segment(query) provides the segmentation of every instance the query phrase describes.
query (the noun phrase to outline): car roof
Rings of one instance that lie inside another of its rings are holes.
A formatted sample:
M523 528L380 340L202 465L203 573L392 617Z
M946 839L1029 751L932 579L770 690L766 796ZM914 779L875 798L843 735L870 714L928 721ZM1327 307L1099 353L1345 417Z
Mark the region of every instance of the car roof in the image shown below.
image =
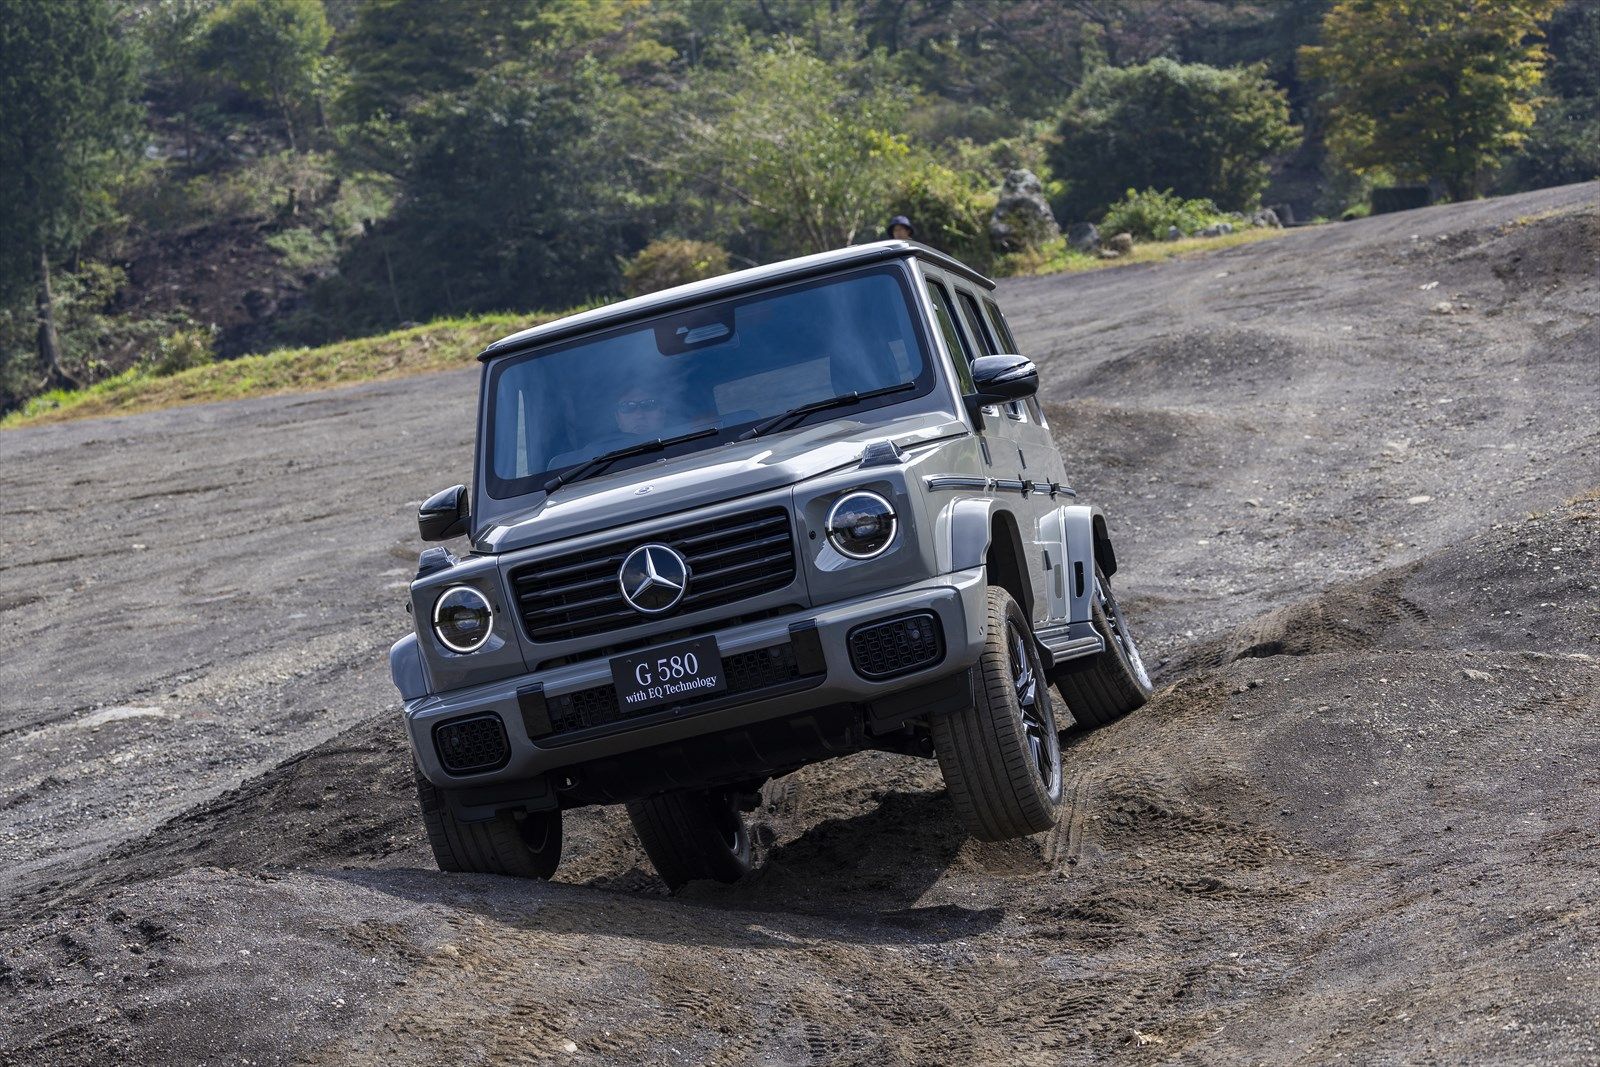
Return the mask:
M846 268L916 256L992 291L996 283L956 259L919 243L901 240L884 240L746 269L602 306L512 334L489 345L478 357L484 361L574 335L581 334L778 283L830 273Z

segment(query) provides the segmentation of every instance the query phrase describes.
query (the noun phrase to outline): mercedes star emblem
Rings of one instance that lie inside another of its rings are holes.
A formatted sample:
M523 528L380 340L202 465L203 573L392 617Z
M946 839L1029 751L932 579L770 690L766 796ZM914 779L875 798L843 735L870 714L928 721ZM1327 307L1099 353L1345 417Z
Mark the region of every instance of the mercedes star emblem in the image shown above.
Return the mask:
M635 610L648 614L659 614L676 608L686 592L689 576L688 566L682 556L670 547L660 544L646 544L635 549L627 555L619 571L619 585L624 598Z

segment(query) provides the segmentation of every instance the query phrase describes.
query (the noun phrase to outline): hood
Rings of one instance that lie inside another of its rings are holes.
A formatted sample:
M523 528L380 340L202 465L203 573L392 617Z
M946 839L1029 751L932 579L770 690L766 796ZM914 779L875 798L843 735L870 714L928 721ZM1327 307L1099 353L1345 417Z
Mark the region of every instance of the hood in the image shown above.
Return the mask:
M948 412L925 412L887 421L860 422L845 417L745 442L735 442L669 459L660 459L561 487L553 494L535 493L492 515L473 543L478 552L500 554L798 483L858 462L866 445L891 439L903 448L965 432L965 425Z

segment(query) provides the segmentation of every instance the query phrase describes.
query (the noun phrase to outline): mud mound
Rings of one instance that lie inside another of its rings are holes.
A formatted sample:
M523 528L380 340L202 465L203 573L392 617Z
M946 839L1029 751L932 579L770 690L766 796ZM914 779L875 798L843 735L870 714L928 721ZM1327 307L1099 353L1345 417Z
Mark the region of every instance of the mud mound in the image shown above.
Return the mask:
M1266 383L1283 384L1307 355L1298 341L1266 329L1234 325L1200 331L1185 330L1154 338L1133 351L1110 359L1070 378L1049 390L1052 396L1079 394L1112 398L1141 393L1193 393L1214 389L1242 397Z
M1210 412L1145 406L1131 407L1083 397L1072 401L1047 403L1043 407L1069 469L1094 479L1101 471L1160 472L1167 477L1191 467L1204 467L1191 461L1198 454L1213 453L1225 443L1232 448L1254 432L1246 420Z
M1514 222L1505 227L1482 247L1483 256L1461 257L1475 263L1485 262L1493 276L1503 284L1509 296L1548 295L1552 289L1572 285L1582 289L1600 287L1600 213L1583 212Z
M1600 490L1573 499L1548 511L1497 527L1414 563L1328 589L1309 599L1274 610L1225 637L1188 649L1179 672L1244 658L1312 655L1372 649L1458 649L1568 651L1600 655L1600 506Z

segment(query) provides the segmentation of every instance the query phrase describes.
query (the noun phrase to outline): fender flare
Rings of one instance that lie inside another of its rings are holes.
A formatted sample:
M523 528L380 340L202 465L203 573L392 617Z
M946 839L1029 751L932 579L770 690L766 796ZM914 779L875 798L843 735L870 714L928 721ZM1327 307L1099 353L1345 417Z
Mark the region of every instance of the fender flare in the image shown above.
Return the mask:
M1068 568L1068 598L1070 605L1069 618L1076 623L1088 622L1091 616L1090 608L1096 564L1108 578L1114 573L1117 565L1106 518L1100 507L1089 505L1070 505L1060 509L1062 532L1065 536Z
M430 689L417 637L414 633L405 636L394 643L389 652L390 677L405 702L429 695Z
M970 497L954 500L942 510L938 526L942 527L939 548L948 554L948 558L939 561L945 573L974 569L985 565L992 534L992 517L996 502L991 498Z
M1016 569L1010 571L1004 567L993 573L985 570L985 581L1009 588L1029 618L1034 616L1036 592L1028 571L1029 561L1026 526L1003 500L973 497L954 501L940 513L940 552L949 551L949 561L940 560L943 573L988 568L997 536L1010 543L1003 544Z

